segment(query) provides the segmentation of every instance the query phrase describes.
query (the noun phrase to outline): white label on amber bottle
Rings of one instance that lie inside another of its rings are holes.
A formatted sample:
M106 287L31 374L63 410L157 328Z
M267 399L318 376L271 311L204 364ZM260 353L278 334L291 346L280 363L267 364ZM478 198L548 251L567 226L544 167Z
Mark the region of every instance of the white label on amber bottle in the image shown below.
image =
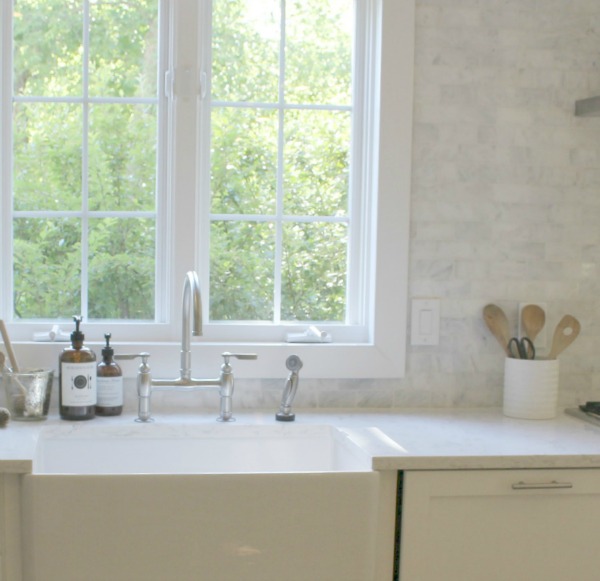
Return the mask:
M62 406L87 406L96 405L97 396L96 377L96 362L76 363L63 362L61 365L61 384Z
M97 376L97 405L100 406L106 407L123 406L123 378L120 376L115 376L109 377Z

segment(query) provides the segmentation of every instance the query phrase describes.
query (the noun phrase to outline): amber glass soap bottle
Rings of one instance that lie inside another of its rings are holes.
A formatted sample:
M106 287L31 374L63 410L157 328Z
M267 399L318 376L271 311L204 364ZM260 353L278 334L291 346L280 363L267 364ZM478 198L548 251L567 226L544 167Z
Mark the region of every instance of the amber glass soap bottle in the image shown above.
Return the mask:
M80 331L81 317L73 316L76 326L75 330L71 335L71 346L64 349L59 357L59 406L60 418L68 420L87 420L95 417L95 407L97 399L96 380L96 357L93 351L84 346L84 334Z
M102 361L99 362L97 368L97 396L96 415L103 416L112 416L121 415L123 408L123 382L122 371L118 364L113 359L114 351L110 344L111 333L104 334L106 344L102 351Z

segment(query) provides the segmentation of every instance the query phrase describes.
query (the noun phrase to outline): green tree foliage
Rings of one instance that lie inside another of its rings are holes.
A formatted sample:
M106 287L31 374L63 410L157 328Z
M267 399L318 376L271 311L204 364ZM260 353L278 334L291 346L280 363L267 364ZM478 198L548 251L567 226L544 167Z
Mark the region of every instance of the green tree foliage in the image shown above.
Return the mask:
M14 30L13 179L14 209L22 213L14 218L14 268L15 316L26 318L68 317L81 309L82 273L90 318L152 319L154 315L156 224L148 215L133 217L126 212L156 212L157 104L158 0L92 0L84 10L83 0L14 0ZM280 303L282 320L345 320L351 87L352 0L285 0L284 61L279 60L282 37L280 0L213 0L211 158L211 212L221 215L211 225L210 317L217 320L270 321L277 317L273 307ZM89 31L83 30L85 10L89 13ZM92 211L90 219L80 217L83 209ZM280 96L287 105L280 114ZM40 211L49 212L46 218L33 214Z
M84 50L83 5L82 0L14 0L14 92L17 98L13 107L13 185L14 207L17 211L75 212L75 217L14 218L14 292L15 316L26 318L68 317L81 310L82 262L86 261L88 309L90 318L152 319L154 315L156 225L154 219L119 217L118 211L155 211L157 110L155 104L120 102L101 103L85 101L84 96L104 98L156 98L158 0L101 1L89 3L89 51ZM94 212L116 212L115 217L84 221L78 217L85 205ZM88 89L85 88L84 65L88 75Z
M292 321L341 321L345 320L347 255L348 180L351 116L347 108L351 103L351 0L288 0L285 4L286 16L283 63L278 59L282 36L279 0L259 2L248 0L213 0L213 98L211 164L212 211L217 214L250 215L246 222L213 222L211 241L211 318L219 320L272 320L278 237L282 242L280 271L281 319ZM278 211L286 218L278 234L275 218ZM341 223L318 221L318 217L343 219ZM277 109L281 93L285 104L282 116ZM283 166L281 184L276 183L279 163ZM252 215L263 215L263 221L252 221ZM283 138L281 155L278 150L280 134ZM306 217L315 218L313 223L303 223ZM278 206L278 186L282 193Z
M79 256L80 256L81 232L79 221L71 219L50 219L16 218L14 222L14 264L15 288L14 295L16 316L28 318L36 317L45 318L66 317L80 311L81 306L80 302L81 274Z

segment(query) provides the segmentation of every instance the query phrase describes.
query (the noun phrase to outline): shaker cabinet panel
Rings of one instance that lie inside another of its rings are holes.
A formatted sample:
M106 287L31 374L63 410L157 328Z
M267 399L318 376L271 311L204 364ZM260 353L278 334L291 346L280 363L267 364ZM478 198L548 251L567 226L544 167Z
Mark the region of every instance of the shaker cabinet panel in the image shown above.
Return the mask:
M570 579L593 581L599 578L597 557L600 534L600 469L559 470L418 471L405 473L402 509L402 529L400 559L400 581L563 581Z
M4 474L0 473L0 581L22 581L21 556L21 518L20 475L8 473Z

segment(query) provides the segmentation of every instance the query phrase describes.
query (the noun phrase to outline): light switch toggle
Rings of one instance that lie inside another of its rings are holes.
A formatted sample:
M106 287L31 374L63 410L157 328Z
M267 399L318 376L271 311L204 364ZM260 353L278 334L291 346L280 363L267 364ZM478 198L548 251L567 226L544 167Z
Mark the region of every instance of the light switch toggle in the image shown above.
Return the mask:
M439 345L440 319L440 298L412 298L411 328L411 345L415 346L422 345Z

